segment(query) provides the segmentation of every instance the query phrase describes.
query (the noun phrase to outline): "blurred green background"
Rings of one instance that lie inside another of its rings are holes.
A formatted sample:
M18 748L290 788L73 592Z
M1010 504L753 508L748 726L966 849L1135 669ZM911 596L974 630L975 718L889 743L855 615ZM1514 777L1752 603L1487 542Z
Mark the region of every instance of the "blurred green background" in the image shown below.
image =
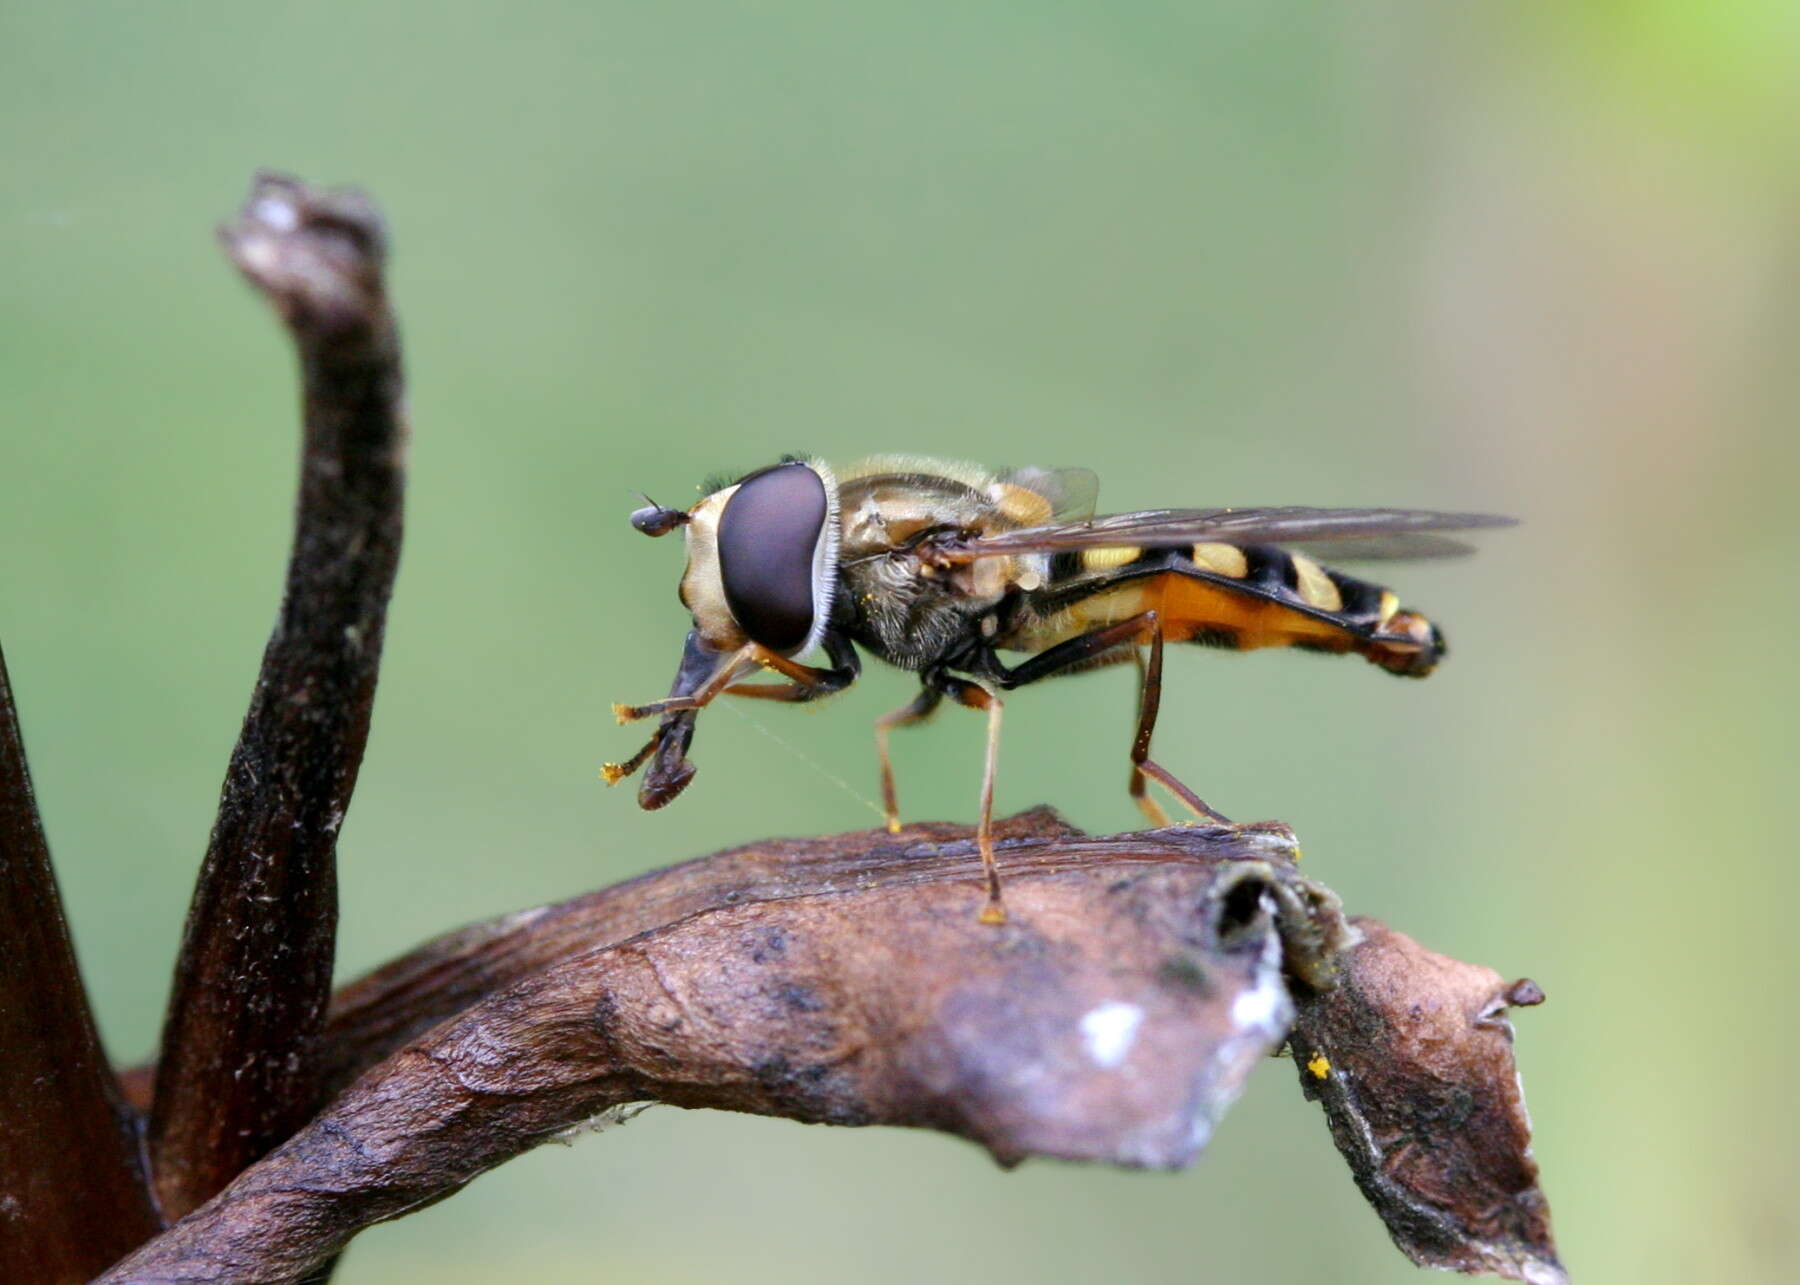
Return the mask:
M1795 486L1796 299L1800 299L1800 10L1788 0L1483 5L1323 2L518 4L484 9L391 1L348 5L6 3L0 18L0 622L61 878L106 1037L121 1061L151 1049L187 894L275 602L288 534L295 448L293 362L275 323L223 263L209 236L260 165L372 189L391 218L415 423L407 538L371 747L341 847L346 976L444 929L760 835L858 828L874 821L869 719L906 698L907 679L879 672L827 708L715 710L701 721L693 792L654 816L595 777L638 743L607 707L665 691L686 622L673 597L681 551L627 529L634 488L685 503L702 475L802 449L838 459L894 450L1099 469L1105 505L1329 503L1488 507L1527 518L1473 563L1393 570L1404 597L1445 622L1453 659L1425 685L1309 655L1178 655L1157 755L1233 815L1292 821L1315 875L1435 948L1542 982L1551 1003L1520 1016L1520 1052L1564 1257L1583 1282L1792 1280L1800 1180L1786 1003L1795 866L1776 829L1794 776ZM1412 1281L1281 1062L1269 1064L1194 1172L1169 1177L1035 1163L1010 1176L954 1140L660 1109L606 1136L532 1154L353 1246L342 1281ZM1010 704L1000 805L1052 802L1095 831L1135 824L1122 788L1132 678L1117 671L1023 693ZM972 816L980 721L953 710L895 742L910 816Z

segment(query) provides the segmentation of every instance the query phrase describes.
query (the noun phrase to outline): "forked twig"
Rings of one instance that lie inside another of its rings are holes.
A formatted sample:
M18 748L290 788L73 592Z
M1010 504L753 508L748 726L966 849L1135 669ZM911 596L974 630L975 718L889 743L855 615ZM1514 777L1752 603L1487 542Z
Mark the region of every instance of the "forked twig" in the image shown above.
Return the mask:
M622 1104L651 1100L853 1125L884 1123L938 1128L977 1141L1005 1165L1038 1155L1171 1169L1192 1160L1250 1071L1284 1040L1292 1012L1282 978L1284 929L1297 967L1320 962L1339 928L1334 900L1298 876L1283 836L1195 829L1087 840L1042 810L999 827L1011 916L1002 928L979 923L981 857L967 829L942 827L757 844L443 939L353 986L341 997L329 1037L335 1069L352 1082L321 1115L201 1209L108 1275L106 1281L295 1281L363 1227L448 1195L490 1167Z

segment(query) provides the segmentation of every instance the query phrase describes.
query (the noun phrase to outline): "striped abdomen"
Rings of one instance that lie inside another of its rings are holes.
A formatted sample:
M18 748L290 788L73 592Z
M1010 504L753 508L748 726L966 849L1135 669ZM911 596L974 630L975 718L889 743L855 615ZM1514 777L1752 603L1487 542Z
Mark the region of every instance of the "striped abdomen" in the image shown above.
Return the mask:
M1441 632L1423 616L1401 609L1394 592L1322 566L1307 557L1275 547L1201 544L1186 548L1153 549L1111 548L1059 554L1051 560L1049 584L1030 597L1031 619L1021 620L1003 644L1010 649L1035 651L1150 609L1159 613L1165 640L1194 642L1240 650L1285 646L1336 653L1355 651L1393 674L1425 677L1446 653Z

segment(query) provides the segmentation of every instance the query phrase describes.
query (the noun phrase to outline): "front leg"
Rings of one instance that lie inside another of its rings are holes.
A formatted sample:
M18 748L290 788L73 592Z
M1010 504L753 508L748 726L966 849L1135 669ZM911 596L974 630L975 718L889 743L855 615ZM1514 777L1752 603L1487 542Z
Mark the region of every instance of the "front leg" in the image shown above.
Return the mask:
M723 693L790 701L811 700L843 690L860 674L860 662L851 644L834 634L828 634L823 643L833 664L831 668L818 668L800 664L753 641L733 652L701 686L690 691L674 691L669 698L636 706L614 704L613 711L620 724L675 712L700 710ZM790 683L755 686L736 682L758 667L779 673L791 679Z
M603 763L601 775L608 785L618 784L647 763L651 764L637 795L640 806L649 811L663 806L678 796L694 775L695 768L684 756L692 738L697 709L690 698L710 688L722 673L729 676L739 658L738 653L721 652L709 646L695 629L687 636L678 670L670 689L670 702L676 707L663 714L656 731L642 748L624 763ZM625 723L627 708L615 705L615 711Z
M847 638L835 633L827 633L821 642L831 663L830 668L811 668L777 657L781 664L768 667L792 676L789 682L769 684L734 683L725 688L725 694L750 698L792 702L808 702L841 692L860 676L860 657Z
M726 652L717 651L691 630L669 698L641 706L613 706L621 723L660 715L658 730L636 755L623 763L605 763L600 773L609 785L618 783L649 763L637 799L646 811L662 807L682 793L697 769L686 757L698 711L735 686L735 681L758 664L787 675L793 682L751 690L776 692L775 699L808 700L848 687L860 671L860 662L852 645L834 633L826 636L823 645L833 664L828 670L804 666L754 644ZM805 694L786 695L790 689L798 689Z

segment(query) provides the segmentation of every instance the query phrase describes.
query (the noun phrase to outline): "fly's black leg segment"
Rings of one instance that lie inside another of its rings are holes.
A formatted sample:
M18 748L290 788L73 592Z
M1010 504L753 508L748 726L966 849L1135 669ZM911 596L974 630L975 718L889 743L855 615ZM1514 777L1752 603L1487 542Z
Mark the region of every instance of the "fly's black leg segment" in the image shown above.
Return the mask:
M901 831L894 776L891 764L888 737L893 728L908 725L928 718L940 705L944 693L934 687L926 686L906 705L878 718L875 723L875 737L877 746L882 794L887 826L889 833L897 833Z
M1153 825L1168 825L1167 813L1147 794L1145 778L1156 780L1199 816L1219 824L1230 824L1229 820L1209 806L1168 771L1149 759L1149 751L1159 711L1162 682L1164 639L1160 619L1155 611L1144 612L1149 638L1149 658L1142 671L1138 724L1131 752L1133 769L1132 794Z
M1145 612L1114 624L1107 625L1057 644L1008 668L991 657L983 672L992 678L1001 689L1009 690L1059 674L1069 669L1091 664L1128 645L1135 646L1145 635L1148 621L1154 618L1155 612Z
M639 769L659 747L663 734L660 728L641 749L629 759L622 763L609 762L602 765L601 776L609 786L629 777Z
M998 695L984 684L937 671L928 671L927 678L935 687L965 707L985 711L989 717L977 836L977 844L982 857L989 898L978 916L982 922L996 925L1005 923L1006 914L1001 897L1000 881L992 843L991 826L1001 724L1002 703Z
M1160 617L1153 609L1060 643L1008 669L991 660L987 670L1002 689L1008 690L1053 676L1071 668L1099 661L1122 646L1149 642L1149 658L1142 671L1138 723L1131 751L1133 796L1154 824L1166 823L1166 815L1147 795L1142 784L1144 777L1159 782L1196 814L1217 824L1230 824L1229 820L1209 806L1167 770L1147 757L1160 705L1163 641Z
M1159 693L1153 697L1151 693L1149 668L1142 650L1134 647L1133 655L1138 677L1139 720L1134 736L1128 792L1153 827L1163 827L1171 824L1168 814L1148 792L1146 775L1140 770L1140 752L1147 758L1150 734L1153 730L1159 703Z

